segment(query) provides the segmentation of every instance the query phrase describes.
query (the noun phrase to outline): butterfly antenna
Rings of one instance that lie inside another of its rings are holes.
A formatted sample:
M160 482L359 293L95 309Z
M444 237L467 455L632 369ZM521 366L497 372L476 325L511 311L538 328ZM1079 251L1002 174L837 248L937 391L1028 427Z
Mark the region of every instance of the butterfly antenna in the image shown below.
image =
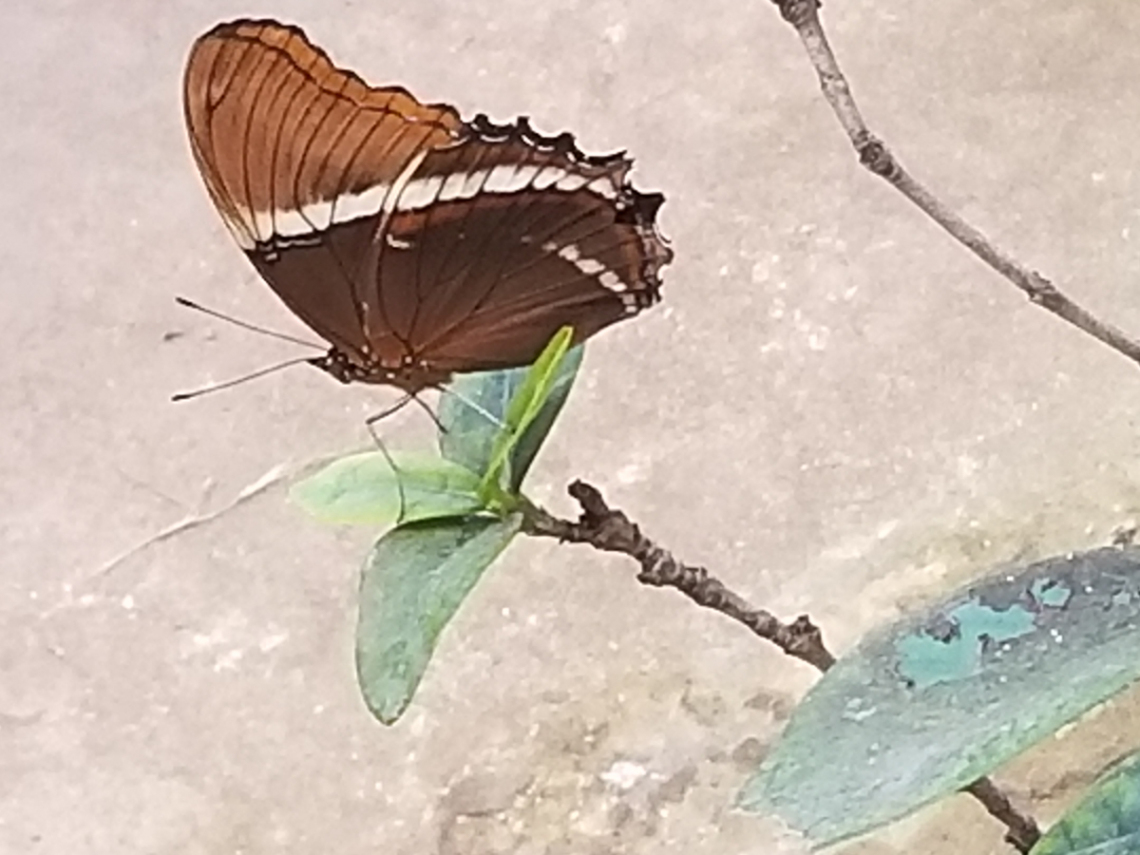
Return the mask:
M184 393L179 393L172 396L171 400L176 402L190 399L232 387L294 365L311 362L309 357L298 357L275 364L237 378Z
M323 351L324 347L316 343L255 325L238 319L201 305L188 299L179 296L174 299L178 304L245 329L274 338Z

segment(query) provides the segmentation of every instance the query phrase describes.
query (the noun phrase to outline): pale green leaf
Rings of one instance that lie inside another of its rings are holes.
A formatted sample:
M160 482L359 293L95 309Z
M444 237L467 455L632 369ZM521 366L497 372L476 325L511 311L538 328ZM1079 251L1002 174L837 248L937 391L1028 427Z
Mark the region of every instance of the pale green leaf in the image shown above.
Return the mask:
M408 706L435 649L439 635L486 569L521 529L521 516L513 515L500 519L487 517L451 518L401 525L377 541L363 568L359 604L359 617L356 640L356 659L359 683L368 707L379 720L387 724L395 722Z
M395 523L469 514L485 509L479 494L480 479L475 473L452 461L425 454L392 453L390 461L381 451L347 455L292 487L289 498L309 513L326 522L383 526Z

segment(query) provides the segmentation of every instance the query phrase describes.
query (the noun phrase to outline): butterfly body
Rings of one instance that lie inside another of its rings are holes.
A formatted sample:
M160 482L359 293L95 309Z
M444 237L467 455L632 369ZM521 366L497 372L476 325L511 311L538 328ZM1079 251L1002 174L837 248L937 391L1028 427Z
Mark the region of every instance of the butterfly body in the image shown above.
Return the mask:
M481 115L466 123L450 105L421 103L400 87L375 88L337 66L298 29L271 21L242 20L217 26L197 40L188 59L184 83L184 104L192 151L211 198L231 234L272 289L297 316L332 346L325 356L309 361L340 381L388 384L411 393L445 382L453 373L513 367L531 363L558 328L572 325L577 343L659 299L659 270L673 255L656 230L655 217L663 196L635 191L626 178L632 162L622 154L592 157L579 151L569 133L547 138L533 130L525 118L500 126Z
M361 362L334 347L323 356L308 360L308 363L324 371L343 384L358 382L393 386L413 395L426 388L437 388L451 380L452 373L433 369L430 364L422 361L417 364L410 355L403 354L397 363L386 363L381 359Z

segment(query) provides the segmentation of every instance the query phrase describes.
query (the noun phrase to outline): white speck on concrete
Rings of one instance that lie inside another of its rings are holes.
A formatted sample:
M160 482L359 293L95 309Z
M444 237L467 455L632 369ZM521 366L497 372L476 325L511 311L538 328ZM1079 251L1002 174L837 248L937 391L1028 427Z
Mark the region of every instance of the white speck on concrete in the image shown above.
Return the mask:
M599 777L602 781L619 790L629 790L648 774L648 770L640 764L624 760L618 760L613 763L610 768L602 772Z

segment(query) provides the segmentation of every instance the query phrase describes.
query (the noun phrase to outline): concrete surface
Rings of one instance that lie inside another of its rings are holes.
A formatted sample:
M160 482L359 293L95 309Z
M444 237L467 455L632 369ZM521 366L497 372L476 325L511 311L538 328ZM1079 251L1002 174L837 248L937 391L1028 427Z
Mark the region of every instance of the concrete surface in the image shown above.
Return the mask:
M598 337L560 428L536 467L531 492L559 513L574 510L561 491L573 477L589 478L660 540L783 616L810 611L838 651L906 605L932 597L1000 561L1098 544L1138 512L1140 369L1034 307L855 163L793 35L766 2L305 2L7 1L0 5L0 151L4 155L0 365L0 853L59 853L719 853L801 851L770 822L729 811L732 795L815 675L672 593L639 589L629 562L547 542L518 543L461 612L408 718L391 731L370 720L355 691L351 653L357 566L371 533L320 527L285 504L283 484L107 565L185 517L222 509L269 472L363 443L363 418L392 397L300 368L180 406L168 395L264 366L294 349L176 308L176 293L285 331L299 329L226 236L187 154L179 100L180 67L192 38L219 19L257 12L299 22L340 61L368 77L502 119L528 112L543 131L573 129L587 151L627 147L638 159L638 185L668 193L662 223L676 250L661 308ZM1130 2L883 3L829 2L825 20L867 118L917 176L999 242L1120 325L1140 334L1140 176L1136 163L1140 7ZM1133 695L998 776L1046 819L1077 793L1089 774L1138 739ZM1004 852L998 828L962 797L850 847L849 852ZM383 427L394 442L423 442L430 425L411 407Z

